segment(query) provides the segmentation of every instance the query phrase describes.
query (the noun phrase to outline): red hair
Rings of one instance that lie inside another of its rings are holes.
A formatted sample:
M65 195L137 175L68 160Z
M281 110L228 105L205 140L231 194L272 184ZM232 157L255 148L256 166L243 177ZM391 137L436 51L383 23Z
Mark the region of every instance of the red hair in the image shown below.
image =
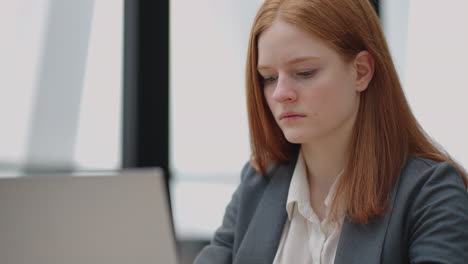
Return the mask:
M360 103L350 144L350 152L344 172L337 185L337 196L332 204L332 218L336 213L337 205L344 206L348 218L359 223L366 223L371 217L383 215L387 208L391 191L408 158L417 156L429 158L436 161L448 161L458 169L466 185L468 185L468 177L464 169L427 136L416 120L409 107L395 69L378 17L369 0L266 0L257 13L250 36L246 70L246 83L247 101L252 157L252 165L263 174L271 164L287 162L294 158L297 153L299 146L288 142L277 124L265 100L257 67L258 54L257 43L259 35L273 24L278 19L296 25L322 39L334 49L348 63L361 51L367 50L374 58L374 75L366 90L360 93Z

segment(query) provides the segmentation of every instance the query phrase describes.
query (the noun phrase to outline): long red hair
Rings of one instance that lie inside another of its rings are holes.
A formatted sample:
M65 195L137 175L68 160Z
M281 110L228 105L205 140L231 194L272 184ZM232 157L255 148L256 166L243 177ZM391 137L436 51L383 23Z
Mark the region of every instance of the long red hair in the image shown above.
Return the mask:
M383 215L387 208L391 190L408 158L416 156L425 157L437 161L448 161L458 169L466 185L468 185L468 177L466 171L425 134L412 113L406 99L394 66L378 17L369 0L266 0L257 13L250 36L246 70L246 90L252 157L252 165L263 174L271 164L287 162L294 158L297 153L299 146L288 142L277 124L265 100L257 67L258 54L257 43L259 35L274 23L278 19L298 26L325 41L346 61L351 61L360 51L368 50L374 58L375 70L373 78L365 91L360 93L360 103L350 145L350 152L344 172L337 186L338 195L332 203L332 215L336 215L337 205L344 206L348 218L359 223L366 223L371 217Z

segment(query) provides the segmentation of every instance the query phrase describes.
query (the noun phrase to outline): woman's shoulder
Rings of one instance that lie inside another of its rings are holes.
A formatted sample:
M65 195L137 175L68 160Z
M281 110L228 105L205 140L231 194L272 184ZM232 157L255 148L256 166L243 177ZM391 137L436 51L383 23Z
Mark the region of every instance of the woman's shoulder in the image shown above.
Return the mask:
M270 182L272 177L274 176L276 171L280 165L278 164L272 164L265 173L261 173L255 169L252 165L250 161L247 161L243 167L241 173L241 180L240 185L243 189L247 188L252 190L261 189L265 188Z
M417 184L424 184L432 181L449 182L459 185L464 187L464 184L461 173L450 163L445 161L443 162L435 161L431 159L423 157L409 157L403 169L399 180L403 183L412 185Z
M468 193L460 172L450 162L440 162L422 157L412 157L407 160L398 181L394 193L397 197L395 206L406 204L412 204L413 208L429 203L435 199L441 200L445 197L453 197L452 202L468 202Z
M265 186L271 183L275 184L277 182L288 182L288 180L292 175L296 163L296 159L290 159L292 160L282 163L272 163L267 169L264 173L259 172L252 164L250 161L246 162L242 169L241 174L241 184L248 186ZM283 178L279 181L278 178Z
M275 193L275 195L267 195L266 200L279 198L280 194L284 194L284 200L286 200L288 190L293 169L294 169L295 161L292 161L284 163L277 163L271 164L265 172L261 173L252 166L250 162L247 162L244 166L241 173L241 180L238 189L241 204L244 202L249 204L249 207L257 204L261 200L265 193Z
M392 218L391 225L392 230L406 230L400 233L405 235L401 240L397 239L394 243L408 242L409 256L414 263L428 263L428 259L444 255L452 257L459 260L466 257L468 246L467 238L468 234L466 227L468 223L468 193L460 172L449 162L440 162L420 157L414 157L407 160L394 192L392 210L388 211ZM461 263L451 259L450 263Z

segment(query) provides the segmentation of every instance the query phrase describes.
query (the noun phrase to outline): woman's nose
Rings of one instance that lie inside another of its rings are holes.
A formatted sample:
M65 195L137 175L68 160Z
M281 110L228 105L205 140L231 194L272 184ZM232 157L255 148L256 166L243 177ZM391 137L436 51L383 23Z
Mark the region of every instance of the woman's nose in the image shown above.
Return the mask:
M297 94L292 81L288 80L288 78L286 77L278 77L277 85L275 88L273 95L273 99L281 103L288 103L296 101L297 97Z

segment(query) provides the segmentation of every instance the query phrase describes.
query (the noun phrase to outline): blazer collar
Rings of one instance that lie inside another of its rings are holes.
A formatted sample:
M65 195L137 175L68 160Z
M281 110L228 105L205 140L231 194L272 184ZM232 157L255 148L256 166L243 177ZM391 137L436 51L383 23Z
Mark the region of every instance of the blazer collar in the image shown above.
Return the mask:
M270 182L266 188L249 225L237 254L234 264L248 264L271 263L273 262L281 237L284 224L287 218L286 203L291 178L296 162L297 156L290 162L279 165L276 169L271 171L271 178Z

